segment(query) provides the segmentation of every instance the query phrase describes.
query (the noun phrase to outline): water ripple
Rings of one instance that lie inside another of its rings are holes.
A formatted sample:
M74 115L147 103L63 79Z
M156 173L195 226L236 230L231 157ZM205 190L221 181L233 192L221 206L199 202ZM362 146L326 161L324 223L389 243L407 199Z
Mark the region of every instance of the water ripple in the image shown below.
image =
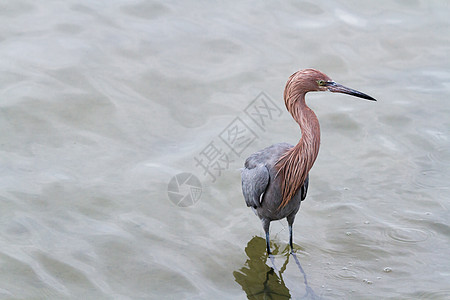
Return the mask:
M422 242L427 240L431 234L430 232L424 229L408 228L391 228L391 229L387 231L387 236L396 241L407 243L417 243Z

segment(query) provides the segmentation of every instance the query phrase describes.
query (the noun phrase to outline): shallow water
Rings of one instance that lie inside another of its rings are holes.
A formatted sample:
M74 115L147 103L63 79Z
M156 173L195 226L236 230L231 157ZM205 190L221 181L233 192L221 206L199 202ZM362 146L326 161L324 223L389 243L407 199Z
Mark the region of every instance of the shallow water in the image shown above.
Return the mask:
M4 1L0 5L0 132L0 298L183 299L260 299L265 297L303 299L445 299L450 297L450 219L449 215L450 149L449 93L450 8L447 2L411 1L380 2L340 1L275 3L249 2L245 3L114 1L104 4L94 1L23 1ZM282 103L283 88L289 75L305 66L320 69L335 80L379 99L376 103L328 93L308 94L307 101L320 118L322 133L320 154L310 174L310 192L296 219L294 230L296 256L288 256L288 231L285 221L272 222L271 235L275 256L272 263L265 254L262 227L241 196L239 171L246 156L276 142L296 143L301 134Z

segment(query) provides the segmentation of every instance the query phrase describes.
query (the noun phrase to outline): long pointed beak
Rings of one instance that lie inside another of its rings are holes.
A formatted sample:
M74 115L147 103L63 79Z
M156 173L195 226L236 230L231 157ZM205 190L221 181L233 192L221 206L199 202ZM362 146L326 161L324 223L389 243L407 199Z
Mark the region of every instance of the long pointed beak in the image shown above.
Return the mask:
M326 85L329 91L338 93L342 93L347 94L365 99L373 101L375 101L377 100L368 95L363 93L356 90L351 89L337 83L333 82L328 82Z

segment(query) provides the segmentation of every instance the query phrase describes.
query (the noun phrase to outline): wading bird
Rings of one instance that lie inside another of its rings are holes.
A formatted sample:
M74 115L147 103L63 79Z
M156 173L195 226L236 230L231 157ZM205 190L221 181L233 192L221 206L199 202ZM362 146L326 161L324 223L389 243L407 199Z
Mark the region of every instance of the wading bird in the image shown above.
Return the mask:
M271 221L287 218L290 236L289 243L293 252L293 231L292 227L301 202L305 199L307 193L309 180L308 174L317 157L320 144L320 131L319 122L315 114L305 103L305 96L307 92L318 91L328 91L347 94L369 100L377 101L374 98L358 91L345 87L335 82L322 72L312 69L305 69L297 72L289 77L284 92L284 99L286 107L300 127L301 133L300 141L294 146L287 143L278 143L257 152L246 159L245 166L241 171L243 193L247 206L252 208L257 216L261 219L266 238L267 253L271 254L269 240L269 227Z

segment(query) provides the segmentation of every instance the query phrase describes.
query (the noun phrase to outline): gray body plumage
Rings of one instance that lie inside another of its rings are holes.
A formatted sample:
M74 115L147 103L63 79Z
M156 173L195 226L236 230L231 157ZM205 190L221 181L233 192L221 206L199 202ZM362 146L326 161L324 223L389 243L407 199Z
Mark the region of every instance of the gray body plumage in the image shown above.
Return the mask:
M260 218L268 240L269 225L271 221L287 218L291 233L295 216L299 209L301 201L305 199L309 182L308 177L294 196L284 207L279 208L282 200L281 183L282 178L279 174L277 177L277 170L275 166L280 157L289 149L294 147L287 143L278 143L257 152L248 157L245 162L245 168L241 171L243 193L247 206L252 207L259 218ZM292 240L290 242L292 247Z

